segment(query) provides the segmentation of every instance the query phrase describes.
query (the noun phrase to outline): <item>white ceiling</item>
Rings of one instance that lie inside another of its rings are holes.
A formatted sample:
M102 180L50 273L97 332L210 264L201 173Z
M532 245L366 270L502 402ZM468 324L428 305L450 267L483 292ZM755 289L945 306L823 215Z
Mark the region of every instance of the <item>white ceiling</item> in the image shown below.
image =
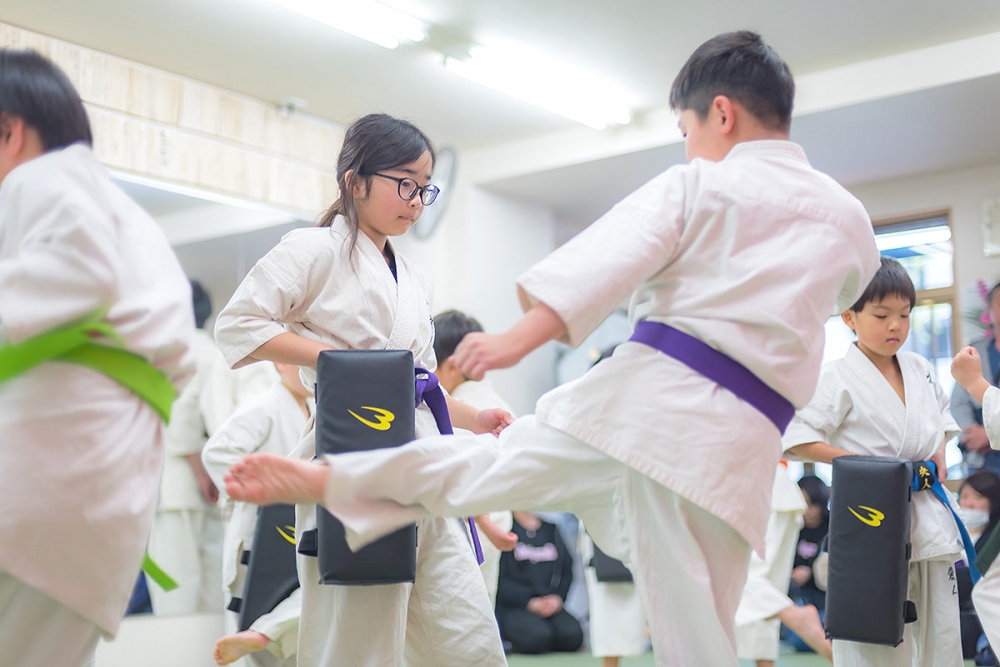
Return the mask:
M383 111L414 120L439 145L454 144L467 154L570 134L580 126L452 75L440 65L440 51L471 40L487 45L517 41L617 80L640 101L635 126L663 111L675 72L698 43L724 30L755 28L782 54L798 77L1000 31L1000 3L995 0L840 0L836 2L771 0L383 0L433 24L429 42L389 51L256 0L1 0L0 20L276 103L292 95L309 101L307 112L344 125L366 112ZM792 137L804 144L814 164L848 185L918 173L1000 161L1000 132L996 131L995 111L1000 107L1000 74L937 85L796 117ZM483 179L488 188L553 207L559 219L577 225L589 222L621 197L664 168L683 159L683 148L673 140L655 142L590 160L558 162L552 167L536 165Z

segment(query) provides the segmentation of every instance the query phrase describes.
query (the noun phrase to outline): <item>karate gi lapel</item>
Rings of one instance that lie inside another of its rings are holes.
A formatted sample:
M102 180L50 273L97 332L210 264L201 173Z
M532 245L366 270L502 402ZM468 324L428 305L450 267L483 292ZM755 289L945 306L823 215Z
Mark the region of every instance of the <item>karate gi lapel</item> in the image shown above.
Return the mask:
M868 396L864 404L856 404L856 408L863 410L881 435L887 440L883 443L871 443L871 448L884 444L890 451L885 455L900 454L906 435L906 431L910 426L907 422L907 407L881 372L856 345L851 345L845 359L854 377L855 391ZM904 372L904 394L908 400L910 395L906 376Z
M396 255L395 314L392 329L388 338L387 349L413 349L413 345L417 331L417 310L419 301L413 291L412 279L407 270L406 264L398 254Z

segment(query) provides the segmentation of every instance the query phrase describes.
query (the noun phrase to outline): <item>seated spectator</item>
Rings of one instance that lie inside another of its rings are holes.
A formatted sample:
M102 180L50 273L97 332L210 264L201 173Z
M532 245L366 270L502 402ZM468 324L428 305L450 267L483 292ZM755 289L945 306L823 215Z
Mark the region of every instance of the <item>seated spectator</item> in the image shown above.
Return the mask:
M972 472L960 485L958 503L961 509L962 519L975 545L977 552L980 551L1000 521L1000 477L989 471ZM961 628L963 655L966 659L973 658L978 654L990 651L973 605L971 596L972 584L970 573L964 563L959 563L956 570L961 618ZM981 664L992 664L987 661Z
M577 651L583 643L583 634L579 621L562 608L572 580L572 559L555 525L542 520L533 513L515 511L513 529L519 540L513 551L501 554L496 613L501 635L510 652L530 654Z
M805 475L797 482L807 504L803 517L803 525L799 535L788 594L791 599L799 606L812 605L819 611L821 620L825 615L825 576L818 576L817 568L823 542L829 530L829 506L830 490L826 483L820 478L814 475ZM782 627L781 638L800 652L813 652L812 648L793 632L786 627Z

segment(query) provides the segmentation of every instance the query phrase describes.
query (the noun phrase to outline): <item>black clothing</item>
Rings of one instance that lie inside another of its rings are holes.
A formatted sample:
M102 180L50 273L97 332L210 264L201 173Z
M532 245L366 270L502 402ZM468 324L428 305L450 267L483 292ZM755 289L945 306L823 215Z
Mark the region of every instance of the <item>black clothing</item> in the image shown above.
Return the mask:
M554 524L543 521L537 530L529 531L515 521L511 530L518 536L518 543L513 551L502 553L500 561L496 614L502 638L511 645L511 651L521 653L543 653L553 651L576 651L582 645L583 637L579 622L564 609L545 619L527 611L528 602L533 598L555 594L565 601L572 579L572 559Z

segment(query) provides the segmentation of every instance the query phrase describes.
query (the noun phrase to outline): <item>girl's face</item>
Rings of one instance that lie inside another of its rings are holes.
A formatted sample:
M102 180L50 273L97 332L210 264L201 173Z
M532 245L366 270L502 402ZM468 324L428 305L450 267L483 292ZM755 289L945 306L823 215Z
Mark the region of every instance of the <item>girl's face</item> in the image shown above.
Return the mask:
M419 193L407 202L399 196L399 183L395 179L411 179L421 187L429 184L433 167L433 163L430 151L425 151L421 157L410 163L378 172L382 176L374 175L368 177L369 182L367 188L362 178L358 179L353 192L360 230L373 240L380 249L384 249L386 237L402 235L418 220L424 208Z
M911 306L909 300L899 295L890 294L881 300L866 303L860 312L845 311L842 316L844 321L857 335L859 348L870 358L891 358L896 354L907 338L910 325L910 314Z
M976 491L970 484L966 484L960 489L958 502L959 506L965 509L973 509L990 511L990 500Z

